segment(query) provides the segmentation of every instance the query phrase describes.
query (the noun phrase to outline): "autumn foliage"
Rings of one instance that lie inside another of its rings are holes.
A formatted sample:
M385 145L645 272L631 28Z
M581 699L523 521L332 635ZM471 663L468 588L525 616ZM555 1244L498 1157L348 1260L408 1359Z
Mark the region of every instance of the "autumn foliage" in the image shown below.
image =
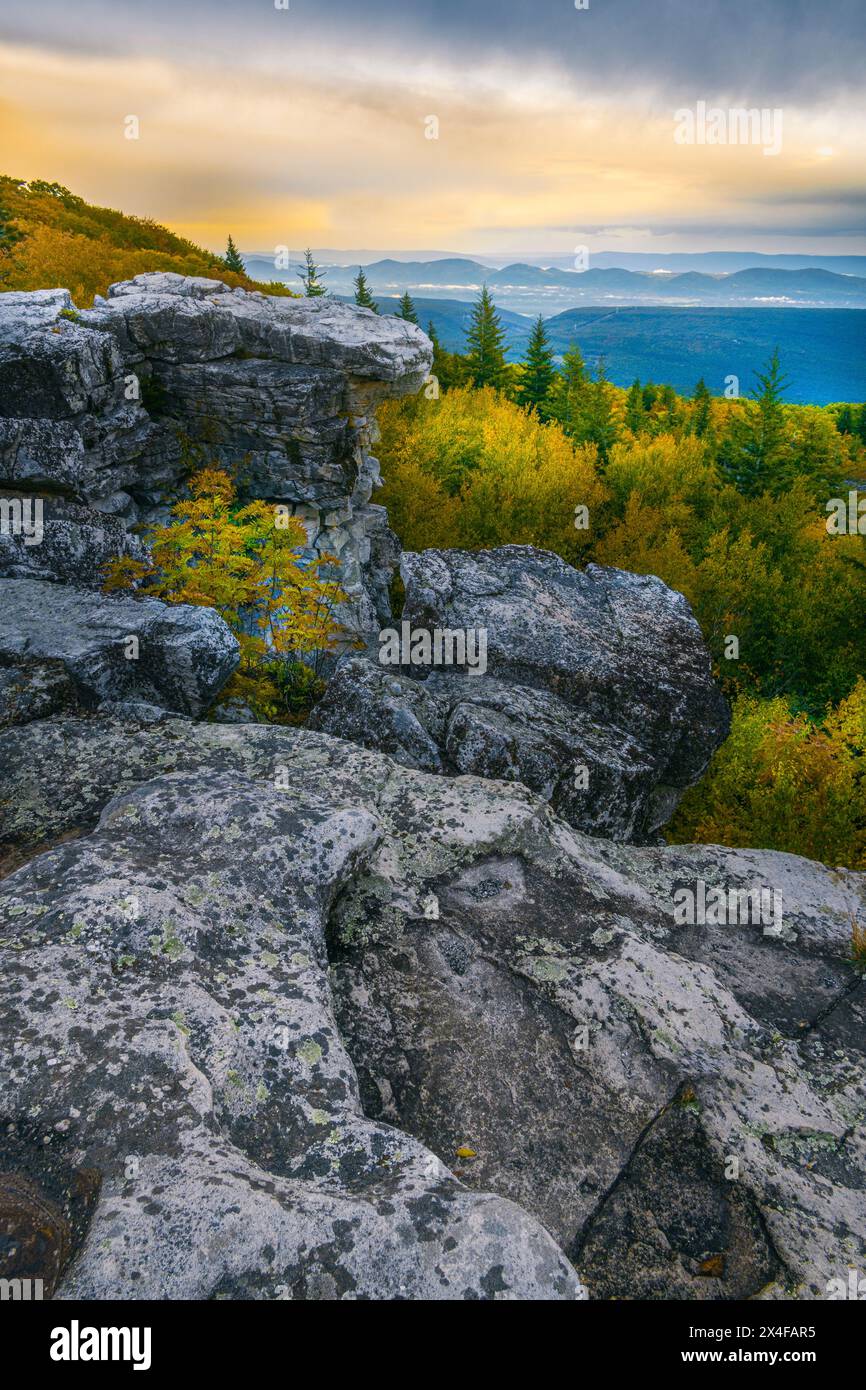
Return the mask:
M261 284L228 268L224 260L148 219L132 217L113 210L92 206L59 184L36 180L28 182L0 175L0 290L29 290L50 287L68 287L75 303L83 309L92 305L95 294L105 295L110 284L150 271L168 271L220 280L229 285L282 296L292 293L279 282Z
M174 505L171 524L156 527L147 537L151 555L150 564L125 556L111 561L105 574L105 591L133 589L172 602L214 607L238 637L241 651L240 668L220 698L239 696L264 718L277 719L282 705L293 703L285 682L286 664L277 658L332 650L346 635L334 618L334 608L347 598L337 582L321 577L320 569L334 558L326 555L308 562L301 562L308 538L302 522L282 508L259 500L239 506L234 483L226 472L213 467L200 470L189 481L190 498Z

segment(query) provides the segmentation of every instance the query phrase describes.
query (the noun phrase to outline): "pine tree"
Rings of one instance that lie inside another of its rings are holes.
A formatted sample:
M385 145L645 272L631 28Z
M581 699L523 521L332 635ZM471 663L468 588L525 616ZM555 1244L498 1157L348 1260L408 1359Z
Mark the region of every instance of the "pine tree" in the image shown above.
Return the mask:
M851 435L854 427L853 414L850 404L844 404L836 417L836 427L839 433L845 435Z
M604 359L600 357L595 380L587 382L583 395L575 436L579 441L596 444L599 462L603 467L608 461L610 451L617 439L618 431L613 412L610 384L606 376Z
M228 235L227 246L224 262L227 269L239 274L246 274L246 269L245 264L235 244L231 235Z
M646 424L642 399L641 382L636 378L629 389L626 399L625 414L625 422L627 426L635 435L639 434Z
M467 349L466 362L469 381L476 387L491 386L501 390L507 383L509 374L504 354L505 342L500 320L485 284L474 305L466 342Z
M522 364L523 372L517 391L517 399L520 404L544 417L550 391L555 375L553 363L554 355L545 330L543 318L540 313L534 324L528 343L526 356Z
M752 392L753 402L744 415L735 417L720 447L719 462L723 475L745 496L754 496L766 491L779 491L786 483L785 454L785 421L782 397L788 383L782 375L777 347L763 372L756 373L757 384Z
M326 294L326 290L321 281L322 275L313 258L311 249L307 248L305 252L305 267L302 272L298 272L298 277L304 286L304 293L306 297L318 297Z
M864 403L859 410L857 418L857 422L854 428L854 432L861 442L866 446L866 403Z
M579 345L571 343L563 356L562 365L551 387L548 414L560 424L567 433L573 433L576 428L580 410L581 399L586 383L586 367Z
M359 267L358 274L354 281L355 293L354 298L357 306L369 309L378 314L378 307L370 292L368 284L363 268Z
M711 395L702 376L695 386L692 399L695 403L695 408L692 417L692 431L699 439L705 436L709 428L711 417Z
M414 304L408 292L405 290L400 300L400 307L398 316L404 320L419 326L417 315Z

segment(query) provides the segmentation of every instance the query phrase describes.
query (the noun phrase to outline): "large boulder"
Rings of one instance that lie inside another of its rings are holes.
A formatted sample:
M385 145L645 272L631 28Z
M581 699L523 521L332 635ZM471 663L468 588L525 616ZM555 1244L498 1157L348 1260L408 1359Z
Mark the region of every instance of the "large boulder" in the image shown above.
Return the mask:
M59 1273L61 1296L251 1296L574 1297L580 1288L517 1203L554 1236L594 1298L817 1298L866 1259L863 1092L866 985L852 957L852 925L866 919L866 875L823 867L789 855L711 847L636 847L581 835L522 786L412 771L383 755L306 731L100 715L33 722L0 739L1 845L18 859L48 849L0 884L7 1067L0 1078L9 1166L39 1194L59 1180L46 1170L44 1135L69 1176L63 1191L99 1192L78 1222L63 1208L75 1260ZM725 919L676 913L678 894L709 895L714 888L739 905ZM772 894L773 912L749 917L736 894Z
M347 800L344 787L281 790L216 767L204 778L194 772L158 777L108 801L93 834L38 857L0 885L3 974L0 1169L0 1203L14 1206L18 1243L3 1276L42 1277L61 1299L321 1298L402 1299L580 1298L584 1291L566 1259L540 1224L506 1199L467 1191L439 1158L407 1134L363 1115L353 1064L335 1028L324 929L332 899L376 850L383 828L374 811Z
M525 783L577 828L617 839L650 840L671 815L683 791L698 780L729 728L728 706L712 678L709 654L685 598L655 578L592 565L579 572L551 553L518 545L490 551L426 551L401 557L406 602L396 632L407 637L402 654L411 656L411 641L417 633L470 633L477 644L462 667L425 664L380 664L390 651L384 639L380 651L344 658L312 718L312 727L387 752L410 767L450 774L467 773Z
M336 555L338 576L349 597L339 616L348 624L364 630L386 617L387 584L377 569L390 548L382 543L382 510L369 504L380 477L373 449L377 436L374 407L383 398L417 390L430 369L433 346L417 326L332 300L278 297L230 289L221 282L157 271L112 286L91 310L76 311L67 290L0 294L0 487L65 497L120 518L127 524L164 519L167 498L183 484L195 460L218 461L237 477L243 495L286 505L306 524L310 555Z
M26 660L62 662L84 706L93 706L103 701L145 701L178 713L202 715L238 664L239 651L237 639L216 612L209 608L168 604L156 599L105 595L74 585L46 583L26 578L0 579L0 665L13 665Z

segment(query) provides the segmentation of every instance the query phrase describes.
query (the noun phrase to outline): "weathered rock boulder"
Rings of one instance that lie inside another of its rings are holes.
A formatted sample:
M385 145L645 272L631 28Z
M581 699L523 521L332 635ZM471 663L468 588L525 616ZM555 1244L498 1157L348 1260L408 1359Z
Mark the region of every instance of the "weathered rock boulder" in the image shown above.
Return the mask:
M28 660L62 662L83 705L92 707L104 700L143 701L180 713L202 715L238 664L238 641L214 609L168 604L156 599L103 595L75 585L46 583L31 579L0 579L0 663L9 666Z
M409 633L464 632L483 636L487 667L449 666L377 664L376 653L344 657L312 719L311 727L385 751L409 767L449 774L464 773L523 782L578 828L617 839L647 840L669 819L683 791L698 780L729 728L728 707L712 678L709 655L686 600L653 576L639 576L593 565L579 572L551 553L528 547L511 546L484 552L436 551L402 555L405 596L402 625Z
M506 1199L469 1192L431 1151L386 1123L368 1121L361 1110L356 1074L334 1022L325 943L325 918L336 894L375 850L383 832L375 811L348 803L344 787L282 790L215 767L204 777L196 773L161 776L109 801L93 834L38 857L0 886L3 951L15 965L3 982L0 1168L13 1171L17 1194L30 1192L31 1220L23 1196L17 1200L22 1249L36 1220L49 1229L47 1271L61 1298L387 1298L402 1299L581 1298L583 1290L567 1261L540 1225ZM99 1194L76 1233L69 1199L85 1182ZM69 1179L52 1201L59 1159Z
M63 496L134 524L163 517L170 492L182 484L195 457L219 461L237 475L243 495L288 505L307 527L311 554L334 554L349 601L341 616L355 627L370 628L386 616L387 579L380 574L382 561L391 563L383 513L369 503L380 474L372 451L377 435L373 406L384 397L417 391L430 367L432 347L416 326L328 299L294 299L230 290L220 282L157 272L117 284L88 311L76 311L67 290L0 294L0 487ZM77 581L75 572L58 577Z
M634 847L580 835L522 786L415 772L380 754L305 731L101 716L35 721L0 738L0 845L18 857L49 849L0 883L5 1066L0 1091L16 1173L46 1187L44 1135L79 1187L100 1191L58 1284L60 1296L397 1297L574 1297L580 1289L539 1228L510 1203L518 1203L554 1236L594 1298L817 1298L866 1258L864 1075L866 985L852 958L852 923L866 918L866 875L826 868L788 855L711 847ZM773 894L773 918L677 919L675 893L710 889Z
M112 558L125 556L144 561L148 556L147 548L138 536L128 530L119 518L82 505L58 495L35 496L6 489L2 503L8 516L20 517L22 524L7 525L0 532L0 578L36 578L100 589L105 579L104 568Z

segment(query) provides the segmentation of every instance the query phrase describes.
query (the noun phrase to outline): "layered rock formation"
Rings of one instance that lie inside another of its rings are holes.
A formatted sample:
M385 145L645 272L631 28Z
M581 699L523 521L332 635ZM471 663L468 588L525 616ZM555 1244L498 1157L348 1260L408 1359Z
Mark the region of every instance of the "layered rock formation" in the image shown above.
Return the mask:
M389 753L409 767L449 774L466 773L521 782L546 799L574 827L618 839L648 840L669 819L684 789L698 780L730 727L727 706L712 678L709 654L685 598L654 578L590 565L581 573L550 553L511 545L485 552L435 551L403 555L400 568L406 587L401 629L407 628L403 666L382 665L389 648L343 659L311 721L313 727ZM411 644L416 634L470 633L472 649L483 644L484 664L453 666L411 664Z
M288 505L306 523L312 553L334 553L350 602L342 617L367 630L385 618L391 542L382 508L369 504L379 467L370 451L376 436L374 405L384 397L418 390L431 364L431 343L415 326L327 299L289 299L231 290L221 283L160 272L115 285L90 311L76 311L67 290L0 294L0 486L4 496L40 494L45 500L50 556L7 540L0 554L0 573L76 580L89 564L92 578L118 538L103 515L132 523L163 515L167 497L198 459L220 461L238 477L243 493ZM62 566L70 524L79 528L71 570ZM56 497L87 505L90 515L61 508Z
M61 1164L69 1193L99 1188L58 1275L58 1297L578 1298L584 1284L592 1298L814 1298L866 1258L863 1077L866 986L851 961L851 920L866 916L866 875L831 870L785 855L703 847L637 848L579 835L520 785L425 774L327 736L263 727L229 728L152 715L35 721L0 740L6 849L30 860L1 883L4 1160L44 1203ZM782 894L782 929L765 932L759 923L676 925L672 893L694 883ZM71 1196L50 1206L56 1225L74 1230Z

